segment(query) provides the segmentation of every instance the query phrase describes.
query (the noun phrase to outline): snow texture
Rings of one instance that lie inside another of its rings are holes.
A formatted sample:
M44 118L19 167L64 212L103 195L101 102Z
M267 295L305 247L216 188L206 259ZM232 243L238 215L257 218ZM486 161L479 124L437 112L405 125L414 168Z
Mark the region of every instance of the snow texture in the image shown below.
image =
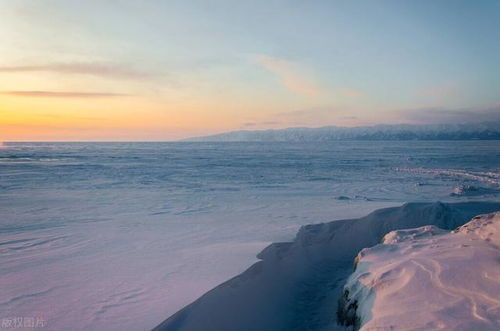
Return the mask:
M356 270L350 277L345 286L339 309L339 315L345 324L350 324L365 330L500 330L500 267L498 261L500 254L500 212L475 217L469 222L452 232L430 225L412 229L393 231L384 236L382 243L373 247L363 249L356 259Z
M340 220L322 224L308 225L301 228L293 242L275 243L264 249L258 256L261 260L240 275L218 286L159 325L155 330L181 330L185 331L216 330L323 330L342 329L336 321L337 302L347 278L352 271L352 260L362 248L373 246L388 232L397 229L424 226L430 224L445 229L453 229L462 224L475 215L500 209L500 203L470 202L456 204L434 203L409 203L399 207L381 209L359 219ZM403 237L412 236L419 237L419 232L415 233L405 232ZM432 231L440 232L433 227L427 227ZM402 236L399 232L395 237Z
M256 254L272 242L290 242L302 225L361 217L378 208L398 206L408 201L434 202L498 201L500 189L492 179L498 178L500 141L348 141L325 143L20 143L3 143L0 151L0 318L40 317L47 321L43 331L76 330L148 330L221 283L241 273L257 261ZM338 287L351 270L353 250L342 265L330 264L319 258L314 274L307 269L302 283L298 277L292 301L273 299L290 307L286 314L297 330L306 325L323 325L316 316L335 311L337 297L323 300L324 286ZM286 254L286 244L277 252L269 248L268 254ZM398 172L397 168L415 170ZM377 242L367 241L366 246ZM325 300L334 306L324 305Z

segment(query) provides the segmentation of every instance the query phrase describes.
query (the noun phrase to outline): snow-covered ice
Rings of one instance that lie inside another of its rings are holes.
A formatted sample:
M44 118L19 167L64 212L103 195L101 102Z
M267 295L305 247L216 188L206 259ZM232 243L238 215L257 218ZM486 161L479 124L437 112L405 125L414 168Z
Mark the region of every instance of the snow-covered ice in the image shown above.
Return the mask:
M500 212L490 214L474 217L471 221L452 232L444 230L432 225L411 229L392 231L385 236L382 243L373 247L364 249L358 254L356 269L344 288L344 297L342 301L341 314L345 322L357 324L364 330L382 329L387 330L500 330L500 266L498 260L500 256Z
M452 229L463 224L476 214L500 210L500 203L469 202L457 204L429 203L411 203L398 207L381 209L359 219L342 220L321 224L308 225L301 228L294 241L273 244L263 250L259 255L260 261L238 276L220 285L162 323L157 329L166 331L231 330L344 330L337 323L336 314L338 302L347 277L351 274L354 258L362 248L373 246L388 232L395 229L424 226L429 224L446 229ZM411 232L406 232L405 236L412 236ZM432 226L428 228L440 232Z
M4 144L0 151L0 318L40 316L47 322L44 330L137 330L150 329L215 286L242 272L257 260L256 254L272 242L290 241L302 225L360 217L378 208L400 205L407 201L498 201L498 185L472 177L447 176L431 173L395 171L396 167L412 169L453 169L475 173L498 174L500 142L491 141L445 142L346 142L319 144L249 143L74 143ZM478 194L451 195L460 184L486 189ZM308 305L310 292L306 285L299 302ZM320 280L306 284L323 284L330 281L322 273Z

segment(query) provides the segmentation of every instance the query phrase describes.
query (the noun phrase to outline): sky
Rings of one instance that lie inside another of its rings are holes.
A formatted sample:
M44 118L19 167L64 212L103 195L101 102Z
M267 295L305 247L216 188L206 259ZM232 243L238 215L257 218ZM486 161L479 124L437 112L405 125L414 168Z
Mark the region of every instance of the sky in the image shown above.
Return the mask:
M500 1L425 0L273 1L207 1L144 1L0 0L0 141L163 141L243 129L273 129L302 126L315 127L328 125L355 126L376 124L454 122L487 120L500 112Z

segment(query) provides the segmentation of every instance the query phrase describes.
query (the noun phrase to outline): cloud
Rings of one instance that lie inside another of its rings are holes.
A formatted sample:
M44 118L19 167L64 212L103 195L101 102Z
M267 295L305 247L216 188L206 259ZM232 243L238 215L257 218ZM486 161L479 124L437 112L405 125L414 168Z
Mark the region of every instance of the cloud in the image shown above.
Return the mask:
M309 97L314 97L321 94L322 90L311 74L300 65L298 63L280 58L263 55L258 55L256 58L257 62L259 63L271 72L277 75L285 86L291 91L297 94Z
M324 106L301 109L279 113L275 115L282 123L312 126L333 125L351 126L356 125L395 124L399 123L414 124L461 124L485 122L500 123L500 104L496 104L484 107L452 109L443 107L390 110L363 109L333 106Z
M441 86L439 87L434 87L421 90L417 92L418 97L429 98L444 99L449 98L457 94L454 88L446 86Z
M101 92L68 92L46 91L2 91L0 94L4 95L24 97L54 98L95 98L116 97L131 96L128 94L115 93Z
M363 111L355 108L344 106L341 107L336 105L325 105L315 107L299 109L275 114L276 118L286 125L313 126L315 127L320 126L334 125L349 126L371 124L362 115Z
M447 109L443 108L425 108L404 110L396 111L396 115L405 120L420 124L457 124L466 123L500 121L500 104L477 108Z
M340 93L347 97L354 98L356 98L362 96L363 93L360 91L352 89L346 88L340 88L338 89Z
M332 106L326 106L322 107L315 107L284 112L276 114L277 116L287 118L319 118L317 117L323 118L326 116L337 115L341 110L337 108Z
M123 65L100 63L51 63L53 64L37 65L11 66L0 66L0 73L40 72L53 72L61 74L82 74L91 75L115 79L146 79L154 76L150 73L140 71L128 66Z
M242 127L246 127L263 126L267 126L280 124L280 122L276 121L263 121L259 122L246 122L242 124Z

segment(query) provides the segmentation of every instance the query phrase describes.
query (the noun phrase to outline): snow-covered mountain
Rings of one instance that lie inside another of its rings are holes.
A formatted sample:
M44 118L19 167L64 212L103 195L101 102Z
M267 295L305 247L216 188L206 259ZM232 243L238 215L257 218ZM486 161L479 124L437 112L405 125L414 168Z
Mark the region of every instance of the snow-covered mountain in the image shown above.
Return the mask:
M200 142L206 141L210 142L219 141L227 142L246 141L313 141L350 140L469 140L473 139L490 140L500 140L500 122L494 121L492 122L487 122L467 124L450 124L416 125L405 124L395 125L382 125L355 127L351 128L345 127L330 126L315 128L298 127L283 129L261 130L251 131L247 130L235 131L207 136L186 139L185 141Z

